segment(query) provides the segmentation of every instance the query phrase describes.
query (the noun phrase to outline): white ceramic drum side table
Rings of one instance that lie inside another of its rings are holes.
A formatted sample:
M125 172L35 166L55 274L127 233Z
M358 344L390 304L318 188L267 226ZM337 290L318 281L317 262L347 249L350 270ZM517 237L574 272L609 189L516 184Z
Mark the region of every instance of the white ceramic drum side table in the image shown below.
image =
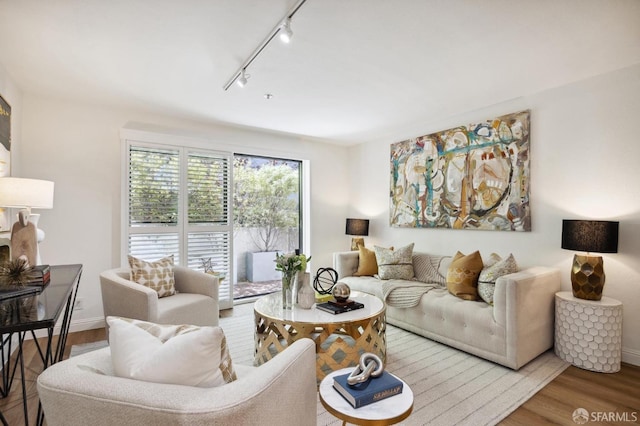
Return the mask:
M614 373L620 371L621 361L622 321L622 302L605 296L599 301L594 301L577 298L570 292L558 292L555 298L555 353L562 359L580 368L597 372Z
M413 393L408 384L396 376L394 376L403 382L403 389L402 393L356 409L332 387L335 375L346 374L352 372L354 368L347 368L330 373L324 378L320 384L319 389L319 397L322 404L328 412L342 420L344 426L347 422L359 425L369 425L373 426L390 425L395 424L407 418L412 413L414 398Z

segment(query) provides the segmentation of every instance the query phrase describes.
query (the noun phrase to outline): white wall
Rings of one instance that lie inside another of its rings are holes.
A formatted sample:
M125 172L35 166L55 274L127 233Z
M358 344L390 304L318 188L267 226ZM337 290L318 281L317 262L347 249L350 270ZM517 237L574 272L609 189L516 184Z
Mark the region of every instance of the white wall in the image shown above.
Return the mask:
M561 226L562 219L580 218L620 220L619 253L603 255L607 277L603 295L623 301L623 360L640 365L640 147L638 125L640 113L640 65L629 68L567 86L547 91L440 121L417 123L393 140L372 141L351 148L349 153L351 215L355 217L371 217L370 236L366 240L368 245L378 244L400 246L414 241L417 249L434 253L452 255L458 250L468 252L478 249L484 254L495 252L505 255L512 251L521 266L544 265L558 267L563 273L563 289L570 290L569 272L574 253L560 248ZM399 229L389 227L389 156L391 143L523 109L531 109L531 190L532 232L525 233L432 229Z
M311 216L312 220L310 253L314 256L313 269L331 264L331 254L336 248L334 238L344 233L343 229L347 202L346 175L346 148L276 134L222 126L208 125L123 109L114 109L25 95L23 105L21 156L17 159L21 177L50 179L55 182L54 209L41 211L39 226L46 232L46 238L40 246L43 261L50 264L83 263L84 269L78 296L83 298L84 310L74 312L73 330L91 328L101 325L102 309L99 285L99 272L120 265L120 243L121 145L120 132L123 127L174 133L169 139L210 141L212 147L233 146L248 153L272 153L289 154L297 158L311 159ZM134 123L149 123L143 126Z

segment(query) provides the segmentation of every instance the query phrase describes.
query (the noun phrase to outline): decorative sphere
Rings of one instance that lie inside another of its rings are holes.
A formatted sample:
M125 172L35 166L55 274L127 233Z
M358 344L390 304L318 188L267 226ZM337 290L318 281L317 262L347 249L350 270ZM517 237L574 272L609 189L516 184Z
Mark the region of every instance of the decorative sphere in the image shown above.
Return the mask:
M338 282L333 288L332 293L337 302L345 302L348 300L351 291L349 286L347 284L340 282Z

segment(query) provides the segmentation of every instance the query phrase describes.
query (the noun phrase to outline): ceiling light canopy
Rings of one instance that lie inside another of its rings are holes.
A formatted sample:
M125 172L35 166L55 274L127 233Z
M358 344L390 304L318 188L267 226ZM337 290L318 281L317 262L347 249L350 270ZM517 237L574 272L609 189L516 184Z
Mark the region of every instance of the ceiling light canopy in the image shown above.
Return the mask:
M306 1L307 0L299 0L278 23L261 43L236 71L223 87L226 92L233 84L235 82L241 87L245 86L250 75L246 74L246 70L272 40L278 34L282 42L289 43L293 35L291 28L291 19Z

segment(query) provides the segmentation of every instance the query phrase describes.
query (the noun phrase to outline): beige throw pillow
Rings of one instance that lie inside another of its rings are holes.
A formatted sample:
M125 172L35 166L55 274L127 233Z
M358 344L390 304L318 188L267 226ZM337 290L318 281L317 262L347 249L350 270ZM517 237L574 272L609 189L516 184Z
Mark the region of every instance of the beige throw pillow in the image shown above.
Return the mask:
M173 269L174 263L174 259L173 255L163 258L153 262L148 262L129 255L128 259L130 267L130 280L155 290L160 298L170 296L176 294Z
M465 300L477 300L478 297L477 286L478 277L483 267L483 261L478 250L468 255L465 255L458 251L452 261L447 274L447 288L451 294Z
M479 276L478 283L478 293L481 299L493 306L493 300L496 280L502 276L517 272L518 268L517 264L513 255L511 254L505 259L503 260L495 253L491 255L490 262L484 267Z
M378 274L379 278L384 280L391 279L398 279L411 280L414 276L412 258L414 243L412 243L396 250L375 246L374 247L375 254L378 267Z
M199 387L214 387L229 383L237 379L229 353L224 332L220 327L201 327L189 325L161 325L143 321L116 317L107 317L111 355L115 376L158 383L176 384Z

